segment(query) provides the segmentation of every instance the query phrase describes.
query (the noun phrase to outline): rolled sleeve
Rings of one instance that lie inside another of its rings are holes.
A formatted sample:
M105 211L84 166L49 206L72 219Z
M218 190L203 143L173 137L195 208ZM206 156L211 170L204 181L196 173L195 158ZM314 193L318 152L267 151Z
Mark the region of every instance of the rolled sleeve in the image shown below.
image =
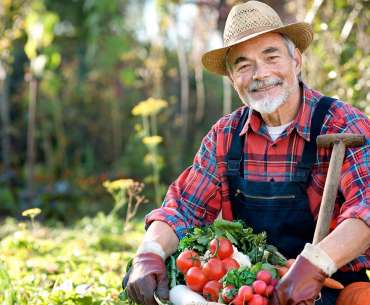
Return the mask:
M220 179L217 170L216 154L217 138L216 126L203 138L201 145L194 159L193 165L185 170L178 178L175 182L171 184L161 207L154 210L145 217L146 228L154 221L162 221L171 226L179 239L183 238L190 228L203 226L214 221L218 214L221 208Z

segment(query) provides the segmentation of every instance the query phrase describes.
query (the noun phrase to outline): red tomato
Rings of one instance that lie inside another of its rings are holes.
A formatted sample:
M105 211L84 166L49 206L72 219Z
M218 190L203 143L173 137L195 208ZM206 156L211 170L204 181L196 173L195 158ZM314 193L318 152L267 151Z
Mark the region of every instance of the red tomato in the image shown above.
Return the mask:
M194 291L198 292L202 292L202 290L207 281L207 279L205 275L200 267L191 267L188 271L185 276L185 281L187 286Z
M248 303L248 305L264 305L265 303L264 298L265 300L265 298L258 294L254 294L251 299Z
M264 295L265 291L267 286L265 282L261 280L257 280L253 282L252 286L255 293L255 294Z
M212 258L208 260L208 262L203 265L202 269L208 280L218 280L222 278L226 273L226 270L222 262L219 258Z
M264 295L267 297L269 297L272 293L274 289L274 286L270 285L269 284L266 288Z
M217 302L218 300L220 291L222 287L221 283L215 280L207 282L203 288L203 295L206 299L210 301Z
M234 259L230 257L223 259L222 262L226 270L226 274L229 270L235 269L239 269L240 266L238 262Z
M210 250L211 254L216 256L222 259L232 256L233 252L232 244L228 239L222 238L214 238L210 243Z
M265 282L267 285L270 284L271 280L272 280L272 276L270 272L266 270L262 270L258 272L256 276L257 280L261 280Z
M176 261L176 265L179 271L185 274L191 267L195 266L200 267L201 265L199 256L195 251L191 250L185 250L177 257Z
M252 287L251 287L247 285L244 285L239 288L238 295L239 296L241 297L244 303L249 301L252 297L253 295L253 291Z
M224 288L223 288L221 293L221 297L224 302L228 304L229 303L234 299L234 297L237 293L237 291L233 286L229 285Z

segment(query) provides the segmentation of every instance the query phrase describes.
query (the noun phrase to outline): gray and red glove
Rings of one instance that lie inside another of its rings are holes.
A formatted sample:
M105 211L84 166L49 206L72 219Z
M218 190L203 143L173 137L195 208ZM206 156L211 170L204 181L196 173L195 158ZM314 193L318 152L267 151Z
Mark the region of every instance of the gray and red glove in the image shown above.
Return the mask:
M325 279L335 272L337 268L334 263L324 251L317 247L310 244L307 244L305 248L295 261L286 274L281 279L275 288L269 304L272 305L311 305L315 303L315 300L319 299L319 295L324 283Z
M163 259L160 255L148 252L146 253L137 254L133 260L132 266L131 268L123 280L123 285L130 299L139 304L148 305L158 305L154 299L154 291L160 299L169 300L169 294L168 281L166 269Z

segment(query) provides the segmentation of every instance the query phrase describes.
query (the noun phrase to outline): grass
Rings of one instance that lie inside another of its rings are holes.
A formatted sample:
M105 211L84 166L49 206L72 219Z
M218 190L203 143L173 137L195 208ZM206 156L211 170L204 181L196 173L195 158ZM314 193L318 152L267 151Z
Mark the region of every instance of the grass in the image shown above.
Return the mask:
M142 220L134 222L130 231L124 233L121 220L111 218L99 213L95 218L85 218L71 228L65 228L61 226L48 227L38 224L32 226L28 223L20 223L12 219L6 219L0 228L0 292L0 304L4 305L27 304L37 305L62 304L70 305L75 304L85 305L90 304L125 304L117 298L121 290L121 283L127 261L134 253L143 235L144 231Z

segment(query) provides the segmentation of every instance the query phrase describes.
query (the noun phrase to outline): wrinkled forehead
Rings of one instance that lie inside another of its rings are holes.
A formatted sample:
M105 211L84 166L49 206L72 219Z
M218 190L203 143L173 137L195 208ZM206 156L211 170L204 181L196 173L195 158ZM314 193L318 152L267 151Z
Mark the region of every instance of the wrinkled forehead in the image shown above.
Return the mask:
M263 54L266 50L271 48L279 50L282 52L287 49L284 43L284 39L281 34L277 33L267 33L251 39L240 43L229 48L226 55L227 63L230 64L234 62L236 58L242 55L244 56L253 57L257 55Z

